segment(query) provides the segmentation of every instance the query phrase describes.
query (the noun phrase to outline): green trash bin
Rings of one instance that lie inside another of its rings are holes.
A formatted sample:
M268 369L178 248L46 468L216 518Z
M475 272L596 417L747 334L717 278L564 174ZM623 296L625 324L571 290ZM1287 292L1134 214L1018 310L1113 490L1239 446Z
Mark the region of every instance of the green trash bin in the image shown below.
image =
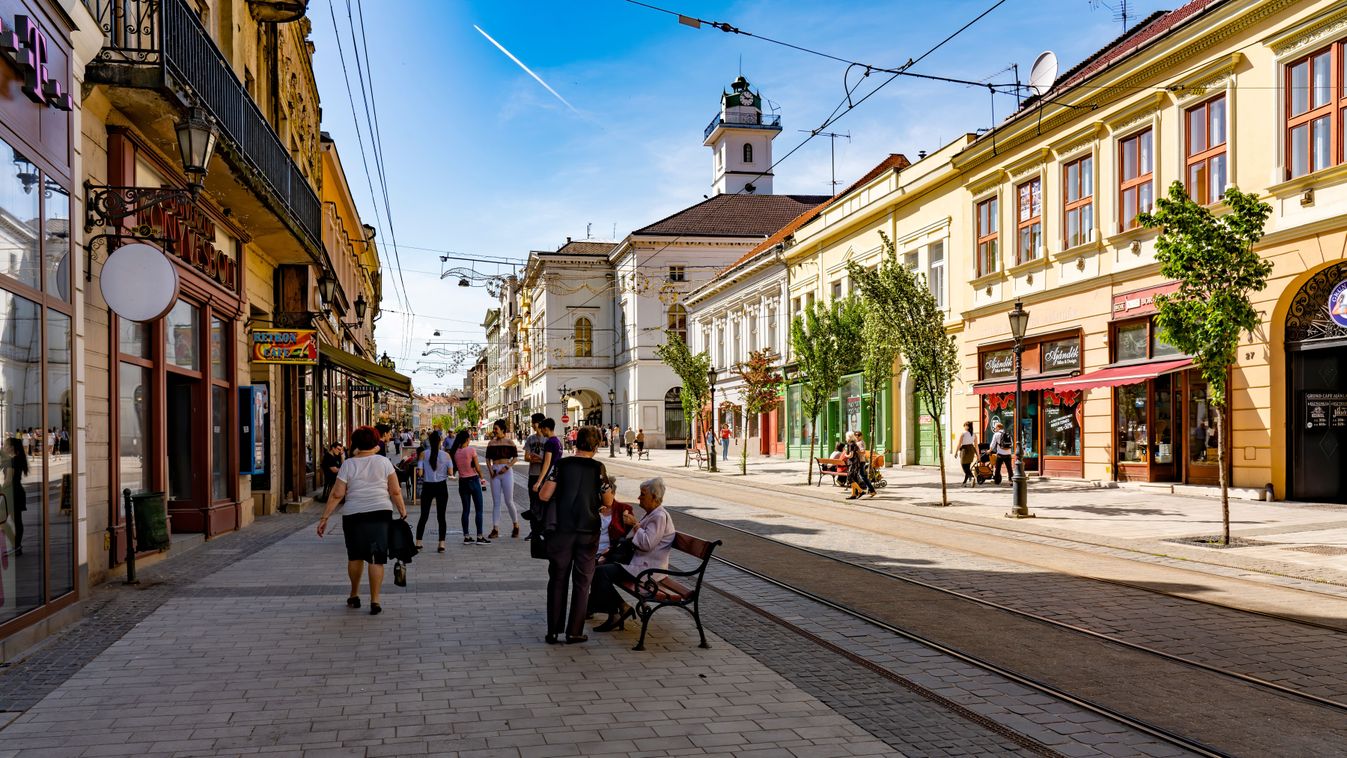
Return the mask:
M170 544L165 493L159 492L145 492L132 495L134 513L137 551L157 550L168 548Z

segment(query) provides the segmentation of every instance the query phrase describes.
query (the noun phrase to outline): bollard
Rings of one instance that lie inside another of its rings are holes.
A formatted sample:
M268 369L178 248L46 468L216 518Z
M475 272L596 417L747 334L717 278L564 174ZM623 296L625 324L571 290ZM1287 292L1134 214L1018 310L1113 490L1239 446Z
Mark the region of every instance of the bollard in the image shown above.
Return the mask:
M130 489L126 487L123 491L125 518L126 550L126 558L127 574L124 585L138 585L135 572L135 566L134 511Z

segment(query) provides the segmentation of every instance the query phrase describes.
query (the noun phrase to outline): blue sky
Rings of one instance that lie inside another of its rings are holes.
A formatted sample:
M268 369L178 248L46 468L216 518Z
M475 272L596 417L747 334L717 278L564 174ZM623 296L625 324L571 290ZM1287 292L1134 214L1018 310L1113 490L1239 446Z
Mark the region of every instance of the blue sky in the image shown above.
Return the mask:
M390 289L396 272L387 269L384 308L375 336L404 372L412 372L435 328L445 340L481 340L483 316L492 303L482 288L461 288L439 278L438 250L471 256L506 256L522 260L530 249L555 249L568 237L610 240L698 201L710 190L711 157L700 136L717 109L721 90L741 71L778 108L784 127L774 146L779 158L823 121L843 97L843 64L747 37L680 25L674 17L617 0L584 0L570 3L515 0L363 0L366 37L392 214L412 317L404 313ZM652 4L854 60L892 67L920 54L992 4L993 0L926 2L751 0L660 0ZM1083 0L1010 0L912 70L975 80L1010 81L1011 73L993 74L1017 62L1023 79L1037 54L1051 48L1065 71L1122 32L1111 12ZM962 133L992 125L991 103L985 90L903 79L894 82L833 126L853 138L837 142L837 179L847 184L891 152L931 151ZM324 129L335 136L365 222L380 227L386 260L393 258L388 220L375 218L329 8L334 8L369 163L374 166L344 0L315 0L310 5ZM829 194L829 145L819 137L776 167L776 193ZM576 108L568 109L477 32L478 25L535 71ZM463 370L437 377L425 370L411 374L420 391L462 386ZM1130 4L1134 21L1177 4L1143 0ZM998 97L997 119L1010 112L1014 99ZM509 272L509 267L477 265L484 273Z

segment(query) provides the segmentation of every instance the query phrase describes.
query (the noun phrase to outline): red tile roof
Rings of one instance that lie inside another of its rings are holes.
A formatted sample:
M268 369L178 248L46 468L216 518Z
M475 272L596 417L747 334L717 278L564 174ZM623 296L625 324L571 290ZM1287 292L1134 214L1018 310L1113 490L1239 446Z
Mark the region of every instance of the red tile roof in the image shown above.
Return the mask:
M826 196L786 195L720 194L635 231L633 235L661 235L687 237L707 236L726 237L767 237L802 212L828 199Z
M614 243L587 241L572 241L568 239L567 243L562 246L556 251L535 251L538 255L587 255L606 256L618 245Z
M891 154L883 160L845 190L807 210L797 216L730 266L726 270L742 264L756 255L777 245L815 218L825 209L841 198L853 192L858 188L867 184L889 170L901 170L911 164L902 154Z

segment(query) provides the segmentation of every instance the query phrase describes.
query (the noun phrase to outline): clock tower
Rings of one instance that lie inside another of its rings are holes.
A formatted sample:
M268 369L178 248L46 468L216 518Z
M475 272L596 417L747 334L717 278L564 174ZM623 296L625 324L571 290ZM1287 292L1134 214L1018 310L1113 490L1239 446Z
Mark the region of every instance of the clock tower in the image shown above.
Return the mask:
M719 112L706 128L704 135L704 145L713 150L713 187L715 194L751 193L760 194L772 194L772 142L781 131L779 115L763 115L761 93L754 92L749 83L742 75L731 84L731 91L723 92Z

